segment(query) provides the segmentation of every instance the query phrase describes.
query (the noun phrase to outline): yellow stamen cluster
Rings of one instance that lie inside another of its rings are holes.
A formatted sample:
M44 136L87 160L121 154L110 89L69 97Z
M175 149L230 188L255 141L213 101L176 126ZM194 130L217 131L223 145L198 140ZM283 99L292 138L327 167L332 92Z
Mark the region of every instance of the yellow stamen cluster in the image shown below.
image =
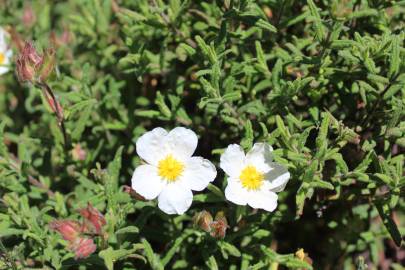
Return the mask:
M260 188L263 183L264 177L264 175L256 169L256 167L249 165L244 168L241 173L239 178L240 178L242 186L247 189L250 190L256 190Z
M177 160L171 155L169 155L163 159L159 161L158 166L158 175L165 179L169 182L173 182L177 180L179 176L183 173L184 169L184 164Z
M0 65L4 63L6 58L5 56L6 55L0 52Z

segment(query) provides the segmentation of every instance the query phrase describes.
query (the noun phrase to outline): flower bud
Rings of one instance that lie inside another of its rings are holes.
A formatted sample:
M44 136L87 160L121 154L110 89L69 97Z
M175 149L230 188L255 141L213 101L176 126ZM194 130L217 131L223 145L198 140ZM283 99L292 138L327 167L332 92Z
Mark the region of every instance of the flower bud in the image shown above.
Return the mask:
M210 224L211 230L210 235L215 238L219 239L223 239L225 237L228 226L227 220L223 212L222 211L217 213L214 221Z
M21 56L27 60L27 62L35 68L38 68L42 63L42 58L37 52L35 48L32 43L33 42L26 42L22 52L21 55Z
M35 70L32 66L28 65L26 59L22 58L18 58L16 62L17 74L18 77L20 81L24 82L28 81L31 82L34 80L35 74Z
M297 253L296 251L295 255L299 260L304 261L311 265L312 265L313 261L312 260L308 255L308 254L304 252L304 249L300 248L302 249L297 250Z
M75 254L75 259L78 260L76 259L86 258L96 251L96 247L97 248L92 239L86 238L77 238L69 247Z
M64 239L71 242L76 240L80 234L81 232L81 227L79 223L75 221L67 220L54 220L56 221L52 221L49 225L50 229L56 231L60 233Z
M54 70L56 61L55 54L56 53L54 49L53 48L49 48L45 50L42 62L40 73L40 79L41 81L45 81Z
M86 151L82 148L80 144L75 144L73 149L72 149L71 153L73 160L80 161L82 161L86 159L86 155L87 155Z
M207 211L204 210L200 212L195 214L194 218L193 216L193 221L194 225L207 232L209 232L211 231L211 227L210 227L213 220L212 215Z
M105 224L106 226L106 221L103 215L95 208L89 203L88 204L87 208L83 209L80 210L80 213L85 220L87 230L88 229L90 229L90 231L95 233L99 235L102 235L102 228Z
M38 54L35 48L31 42L25 42L25 45L17 59L17 73L18 77L22 82L41 83L45 82L46 80L55 69L55 64L56 60L55 55L55 50L51 48L45 50L43 55Z
M33 6L28 5L24 8L23 12L22 21L24 25L24 26L29 28L33 26L35 24L36 18L34 11L32 7Z
M42 58L41 57L36 51L36 50L31 42L26 42L22 51L18 57L17 60L17 74L20 80L24 82L29 81L27 82L32 82L35 80L37 71L42 62Z

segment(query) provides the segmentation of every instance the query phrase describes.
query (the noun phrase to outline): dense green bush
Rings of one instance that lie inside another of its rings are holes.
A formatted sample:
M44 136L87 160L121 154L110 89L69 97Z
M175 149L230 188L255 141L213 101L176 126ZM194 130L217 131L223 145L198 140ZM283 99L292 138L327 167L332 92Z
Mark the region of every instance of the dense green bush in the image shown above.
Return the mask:
M178 0L85 0L51 1L0 0L0 26L10 33L9 43L14 53L9 72L0 76L0 269L287 269L403 269L404 202L405 66L405 1L365 0L223 0L210 1ZM125 186L131 184L132 173L141 162L136 153L135 143L142 134L158 126L168 129L184 125L199 134L198 155L211 160L219 168L216 180L203 191L195 193L192 207L183 215L168 215L159 210L156 201L144 201ZM220 155L230 143L239 143L247 150L255 143L264 141L273 146L276 161L288 167L291 178L285 190L279 194L277 210L271 213L227 202L224 197L226 178L218 166ZM53 47L56 51L56 72L47 79L48 90L40 83L27 83L15 76L16 60L24 40L32 40L39 52ZM87 258L75 260L72 247L53 229L64 220L84 222L83 216L94 210L92 204L106 217L101 230L85 236L93 240L98 249ZM198 227L196 220L203 210L225 217L229 226L223 239L213 237Z

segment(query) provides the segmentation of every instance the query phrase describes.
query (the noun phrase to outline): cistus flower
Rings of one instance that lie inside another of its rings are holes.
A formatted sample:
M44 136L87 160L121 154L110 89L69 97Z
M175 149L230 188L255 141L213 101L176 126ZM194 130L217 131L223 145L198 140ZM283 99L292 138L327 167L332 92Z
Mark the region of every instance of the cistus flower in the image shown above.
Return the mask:
M0 75L7 73L9 71L9 67L7 66L11 63L10 62L12 55L12 51L9 47L7 42L8 34L4 29L0 27Z
M273 162L272 147L265 143L256 143L250 151L246 155L240 145L235 144L229 145L225 151L221 156L220 161L220 166L228 176L228 184L225 190L225 195L228 200L239 205L248 205L253 208L266 210L271 212L275 210L277 206L277 201L278 197L276 193L282 191L285 187L290 177L289 173L285 167L277 163Z
M197 146L198 140L197 136L192 130L181 127L177 127L169 132L162 128L156 128L151 131L146 133L139 138L136 143L136 148L138 155L148 164L140 165L134 172L132 178L132 188L147 200L158 198L158 207L164 212L168 214L183 214L191 205L193 197L192 190L196 191L200 191L206 188L208 184L214 180L217 173L214 165L209 161L200 157L194 157L192 156Z
M88 202L87 208L82 209L79 211L81 216L83 217L85 221L86 229L87 229L99 235L102 235L102 228L105 224L106 226L106 221L103 215L95 208L89 203Z
M49 225L50 229L59 232L65 240L70 241L72 242L76 240L81 233L82 231L82 227L78 222L70 220L54 220L56 221L52 221Z

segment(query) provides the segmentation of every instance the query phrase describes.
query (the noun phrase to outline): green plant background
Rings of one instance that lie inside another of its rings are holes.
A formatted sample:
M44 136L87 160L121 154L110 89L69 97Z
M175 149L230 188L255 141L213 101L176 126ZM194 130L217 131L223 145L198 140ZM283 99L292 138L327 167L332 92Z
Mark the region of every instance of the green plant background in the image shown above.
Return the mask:
M19 83L13 71L0 78L0 268L6 269L311 269L310 265L293 254L302 247L318 269L402 269L404 222L404 193L405 99L404 48L405 1L353 0L261 0L189 1L173 0L91 0L47 1L0 0L0 25L16 31L22 39L33 40L38 49L53 46L51 35L62 41L57 47L57 72L50 83L63 108L68 139L66 148L55 117L37 88ZM223 200L226 180L222 171L208 189L195 195L192 206L184 216L169 216L158 210L155 201L143 202L125 193L122 185L130 185L131 174L140 162L134 145L139 136L157 126L166 127L185 126L194 130L199 136L198 154L218 164L220 155L228 144L239 143L248 150L253 142L264 141L273 145L277 162L287 165L292 176L285 190L279 194L279 207L272 213L236 206ZM96 239L98 250L87 259L75 261L59 234L49 230L48 223L55 219L79 219L78 209L85 207L89 201L107 216L107 242ZM212 212L224 211L229 224L226 237L219 241L192 225L192 216L203 209ZM71 152L76 143L87 152L84 160L74 159ZM14 43L14 55L19 54Z

